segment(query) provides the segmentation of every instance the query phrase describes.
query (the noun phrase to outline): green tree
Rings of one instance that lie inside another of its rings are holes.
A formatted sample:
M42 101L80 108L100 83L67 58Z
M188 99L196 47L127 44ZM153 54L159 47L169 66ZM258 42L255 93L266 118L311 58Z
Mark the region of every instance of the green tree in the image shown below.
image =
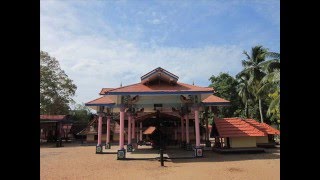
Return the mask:
M79 104L75 105L74 111L73 109L71 112L73 121L81 123L85 123L85 124L89 123L89 122L92 118L92 114L89 108L83 104Z
M218 108L220 113L219 114L220 117L226 117L239 116L239 114L237 110L242 107L242 104L237 92L237 89L238 83L235 78L234 78L227 73L221 73L217 76L212 75L209 80L211 81L210 87L213 87L216 92L215 95L230 101L231 105L230 107L220 107Z
M277 123L280 123L280 53L272 52L268 53L268 57L271 57L272 59L266 61L265 65L264 66L264 70L266 74L264 78L261 81L261 87L258 92L258 94L268 94L268 96L271 100L268 108L267 115L271 117L271 119Z
M249 104L252 99L252 96L249 84L248 85L248 80L249 78L250 77L242 75L244 76L239 77L239 83L237 87L238 94L242 101L245 105L244 117L249 118Z
M242 61L242 64L244 68L244 70L240 72L237 76L238 77L249 76L248 83L251 92L259 102L259 108L260 118L261 122L264 122L263 117L262 102L262 98L263 98L265 94L259 93L258 92L262 85L260 82L266 74L267 73L263 72L263 68L265 67L265 63L264 62L268 53L268 49L261 47L263 46L254 46L256 47L252 47L250 54L248 52L244 51L243 53L246 57L246 59Z
M65 73L60 67L59 63L54 57L50 57L48 53L40 50L40 114L68 114L70 109L69 104L75 101L70 97L74 96L77 87L69 77Z

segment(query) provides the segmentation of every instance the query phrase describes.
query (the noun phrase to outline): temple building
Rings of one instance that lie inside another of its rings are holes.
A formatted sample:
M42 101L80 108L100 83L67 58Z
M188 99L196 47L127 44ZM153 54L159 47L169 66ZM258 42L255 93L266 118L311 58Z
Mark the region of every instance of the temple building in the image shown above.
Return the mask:
M55 142L59 139L62 139L67 140L70 136L70 130L72 127L72 120L70 119L70 115L40 115L40 143L43 142ZM59 146L61 145L56 145Z
M209 87L204 87L178 82L178 76L160 67L159 67L142 76L140 82L126 86L114 88L102 88L100 92L100 97L85 104L98 112L97 142L96 153L102 153L102 148L110 148L111 133L114 141L116 138L119 142L118 159L124 159L126 156L126 152L131 152L133 148L137 148L138 142L143 140L143 131L149 127L154 126L157 131L152 138L154 143L159 146L163 146L167 143L177 143L189 150L195 150L195 157L201 157L203 148L201 141L201 128L199 116L206 107L214 108L217 106L229 106L229 101L223 99L213 95L215 93L213 88ZM105 141L102 143L103 125L103 121L104 117L106 126ZM125 142L127 145L125 150ZM113 124L113 129L110 125Z

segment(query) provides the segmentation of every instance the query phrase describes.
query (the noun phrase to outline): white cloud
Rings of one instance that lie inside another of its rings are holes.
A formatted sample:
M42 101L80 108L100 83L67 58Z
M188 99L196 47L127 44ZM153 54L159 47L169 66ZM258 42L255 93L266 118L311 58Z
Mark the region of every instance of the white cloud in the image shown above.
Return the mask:
M153 20L148 20L149 23L156 25L161 23L161 20L159 19L151 19Z
M207 46L195 48L189 48L149 46L142 46L138 42L120 38L112 27L98 17L92 18L90 24L96 24L96 26L86 26L79 19L75 10L71 7L59 1L58 3L41 3L41 50L47 51L50 55L56 57L59 61L62 68L75 83L78 87L75 99L78 103L84 103L98 97L99 90L104 87L118 87L121 81L123 85L135 83L140 81L141 76L155 68L162 67L180 77L179 81L191 84L195 80L196 85L205 86L210 85L208 80L211 75L216 75L220 72L227 72L232 73L240 71L243 48L236 46ZM108 33L93 33L95 28L101 28ZM197 84L199 81L208 83Z

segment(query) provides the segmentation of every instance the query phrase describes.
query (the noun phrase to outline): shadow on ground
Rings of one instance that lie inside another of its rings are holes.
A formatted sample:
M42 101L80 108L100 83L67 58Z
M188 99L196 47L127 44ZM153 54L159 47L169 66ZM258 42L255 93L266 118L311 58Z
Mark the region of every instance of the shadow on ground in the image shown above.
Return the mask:
M274 148L266 148L264 153L256 153L252 154L248 153L226 154L222 154L211 151L203 151L203 157L199 158L194 158L194 151L188 151L181 149L177 147L171 147L164 150L164 157L166 161L174 163L202 162L219 162L236 161L255 160L259 159L263 160L268 159L280 159L280 147ZM142 160L155 161L159 160L160 155L159 150L153 149L149 146L139 146L135 151L131 152L127 152L127 156L126 160ZM118 145L114 144L110 150L103 150L105 151L104 155L111 156L117 156L117 150ZM84 146L78 143L64 143L63 146L58 148L70 148ZM55 143L48 143L46 144L41 144L39 148L57 148ZM95 147L93 147L93 153L95 153ZM49 155L56 155L59 153L53 154L55 153Z
M172 148L174 149L170 149L164 150L164 158L168 161L175 163L201 162L219 162L234 161L253 160L262 159L260 160L269 159L279 159L280 157L280 148L273 148L265 149L265 153L240 153L226 154L222 154L211 151L204 151L203 153L203 157L198 158L194 158L194 151L187 151L182 149L176 148ZM159 150L151 149L144 149L140 148L133 152L132 151L130 155L128 153L128 156L130 160L156 159L158 160L160 156Z

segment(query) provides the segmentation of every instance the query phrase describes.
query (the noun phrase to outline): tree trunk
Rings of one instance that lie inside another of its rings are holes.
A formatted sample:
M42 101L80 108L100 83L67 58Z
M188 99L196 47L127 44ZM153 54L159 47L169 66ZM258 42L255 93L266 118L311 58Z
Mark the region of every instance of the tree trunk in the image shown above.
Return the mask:
M259 97L259 107L261 119L261 123L265 122L263 121L262 108L261 99Z
M248 113L248 101L246 101L245 108L246 119L247 118L249 118Z

